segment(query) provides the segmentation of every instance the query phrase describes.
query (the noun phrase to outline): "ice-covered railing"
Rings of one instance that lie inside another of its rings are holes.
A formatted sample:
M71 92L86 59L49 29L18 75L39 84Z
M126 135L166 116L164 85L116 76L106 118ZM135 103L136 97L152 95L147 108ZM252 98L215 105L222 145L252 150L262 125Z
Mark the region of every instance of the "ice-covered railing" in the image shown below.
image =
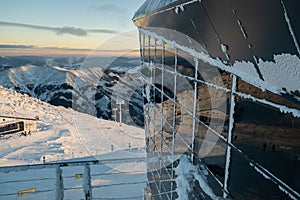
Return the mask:
M54 163L50 163L31 165L0 167L0 199L16 199L19 197L27 196L33 199L64 199L64 197L79 198L88 200L101 198L107 196L105 199L115 199L109 197L109 195L102 191L109 189L113 191L113 188L129 187L141 184L143 189L145 182L144 175L140 176L141 174L145 174L145 171L134 169L126 171L112 169L106 166L113 166L119 163L127 163L144 162L146 158L140 157L136 158L112 159L81 161L73 161ZM139 196L133 193L128 196L125 188L123 192L123 198L127 195L128 199L142 199L142 190L138 192ZM112 176L116 180L112 181L109 181L109 176ZM115 193L122 193L122 190Z

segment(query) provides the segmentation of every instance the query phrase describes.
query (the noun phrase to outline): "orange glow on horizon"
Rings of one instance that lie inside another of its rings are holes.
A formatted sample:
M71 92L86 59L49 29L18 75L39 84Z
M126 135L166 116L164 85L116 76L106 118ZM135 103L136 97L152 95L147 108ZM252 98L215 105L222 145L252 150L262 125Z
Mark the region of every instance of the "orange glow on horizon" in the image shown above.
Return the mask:
M115 51L107 50L108 51L102 50L84 50L78 49L79 50L52 49L45 49L41 48L41 49L30 48L26 49L10 48L4 48L0 49L0 56L118 56L116 57L121 56L133 57L137 57L141 56L139 50L130 50L126 51L122 50L113 50Z

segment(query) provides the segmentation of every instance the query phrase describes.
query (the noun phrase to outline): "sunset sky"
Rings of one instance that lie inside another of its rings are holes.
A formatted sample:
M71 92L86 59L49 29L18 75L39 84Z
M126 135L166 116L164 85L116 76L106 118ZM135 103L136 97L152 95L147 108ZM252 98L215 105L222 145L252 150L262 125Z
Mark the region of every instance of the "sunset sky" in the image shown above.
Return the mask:
M118 51L128 51L128 49L136 49L138 46L138 38L136 29L131 20L134 13L145 0L61 0L57 1L49 0L1 0L0 13L0 55L66 55L87 54L92 50L104 55L112 55Z

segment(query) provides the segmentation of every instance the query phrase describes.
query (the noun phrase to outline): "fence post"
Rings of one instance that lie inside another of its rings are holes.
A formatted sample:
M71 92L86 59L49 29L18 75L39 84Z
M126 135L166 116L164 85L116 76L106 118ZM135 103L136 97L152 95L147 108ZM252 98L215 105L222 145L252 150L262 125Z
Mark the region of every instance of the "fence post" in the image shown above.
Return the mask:
M87 163L85 166L84 173L84 186L85 200L92 200L92 191L91 182L90 167Z
M64 198L64 190L63 181L62 174L62 170L59 165L58 167L57 165L56 172L56 200L63 200Z

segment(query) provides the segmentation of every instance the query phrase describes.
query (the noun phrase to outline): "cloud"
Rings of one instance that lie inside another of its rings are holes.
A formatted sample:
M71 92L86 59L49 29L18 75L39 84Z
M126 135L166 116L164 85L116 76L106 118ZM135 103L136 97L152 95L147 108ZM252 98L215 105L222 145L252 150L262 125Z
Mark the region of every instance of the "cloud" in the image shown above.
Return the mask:
M0 49L14 49L12 48L19 49L37 49L54 50L60 50L77 51L90 51L93 49L81 48L75 48L59 47L41 47L37 45L30 45L16 44L18 45L14 44L0 44Z
M85 36L87 35L87 31L81 28L69 27L62 27L58 28L55 28L55 32L59 35L65 34L69 34L79 36Z
M104 29L90 29L85 31L88 31L86 32L93 33L105 33L112 34L116 34L121 33L119 31Z
M100 33L117 34L118 32L114 30L104 29L99 29L87 30L80 28L68 26L60 27L53 27L36 25L19 23L8 22L0 21L0 26L10 26L26 28L38 30L42 30L55 32L56 34L61 35L65 34L69 34L77 36L87 36L89 32L96 33Z
M56 50L73 51L89 51L106 52L139 52L139 50L133 49L96 49L80 48L76 48L58 47L50 47L52 46L46 47L42 47L35 45L29 45L17 44L19 45L11 44L0 44L0 49L10 49L14 48L19 49L39 49L52 50Z
M110 13L114 13L122 15L123 14L127 11L125 10L119 6L118 5L110 4L104 4L106 5L97 6L93 6L93 8L98 10L102 12Z
M34 48L37 46L33 45L18 45L4 44L0 44L0 48L17 48L21 49Z

